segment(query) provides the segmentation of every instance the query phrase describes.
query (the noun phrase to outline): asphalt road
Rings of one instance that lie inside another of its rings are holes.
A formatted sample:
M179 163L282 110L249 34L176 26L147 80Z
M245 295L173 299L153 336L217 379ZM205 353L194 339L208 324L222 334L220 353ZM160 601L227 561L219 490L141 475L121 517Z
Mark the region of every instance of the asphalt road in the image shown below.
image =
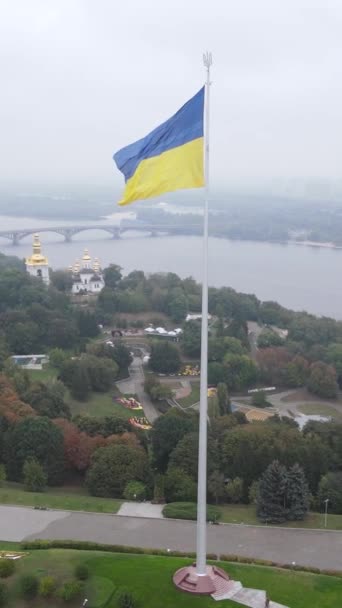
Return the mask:
M154 548L160 548L184 551L195 551L195 522L160 519L152 519L101 514L54 511L43 512L21 507L0 506L0 539L5 540L20 541L26 539L69 539ZM270 560L282 563L293 563L321 568L342 570L342 532L332 531L290 529L222 524L218 526L208 526L208 552L219 554L233 554Z

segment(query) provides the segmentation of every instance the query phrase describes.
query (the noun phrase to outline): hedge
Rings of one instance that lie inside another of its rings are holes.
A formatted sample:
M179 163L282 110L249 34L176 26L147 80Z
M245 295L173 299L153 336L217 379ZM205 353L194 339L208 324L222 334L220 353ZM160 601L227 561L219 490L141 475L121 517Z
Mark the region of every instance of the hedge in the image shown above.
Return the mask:
M34 540L32 541L25 541L20 545L23 550L71 549L78 550L99 551L115 553L135 554L177 557L181 557L193 559L196 558L196 553L192 552L170 551L163 549L158 549L137 547L118 545L111 545L85 541L59 540ZM287 569L342 578L342 571L330 569L321 569L314 567L280 563L268 560L230 554L220 554L208 553L206 558L210 561L216 561L247 564L283 569Z

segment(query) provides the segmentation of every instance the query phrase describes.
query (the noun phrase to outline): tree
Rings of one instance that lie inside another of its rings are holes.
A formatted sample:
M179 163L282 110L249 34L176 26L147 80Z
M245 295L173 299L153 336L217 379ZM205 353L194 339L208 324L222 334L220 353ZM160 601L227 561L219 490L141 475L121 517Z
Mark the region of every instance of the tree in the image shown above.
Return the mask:
M29 416L34 416L35 414L34 409L20 399L17 394L8 378L4 375L0 373L0 415L10 422L14 422Z
M225 486L225 495L227 498L228 502L233 503L238 503L242 501L243 495L243 481L240 477L236 477L233 479L229 479Z
M218 471L213 471L211 475L209 476L208 481L208 490L211 495L214 499L216 504L217 504L223 499L225 494L224 475Z
M257 353L257 362L259 369L260 378L263 382L271 384L271 385L284 384L286 381L287 366L291 358L289 351L284 347L267 347L269 348L260 349Z
M101 358L89 355L83 355L80 360L80 365L86 368L90 383L91 389L96 392L107 392L113 385L118 374L118 366L114 361L107 358Z
M307 381L309 373L309 365L306 359L300 355L297 355L288 363L286 372L287 376L287 384L292 387L299 387L305 385Z
M64 471L63 436L61 430L54 425L50 419L36 416L27 418L10 427L5 434L4 459L6 465L7 475L10 480L19 481L21 477L23 466L26 460L31 457L36 459L43 468L47 475L49 485L58 485L63 481Z
M92 338L98 336L100 330L98 324L96 316L94 313L88 310L76 310L76 320L79 333L80 337L87 337Z
M90 381L87 365L80 361L71 361L69 365L72 370L71 382L69 386L71 391L72 396L76 399L80 401L85 401L88 397L91 384ZM64 372L65 368L64 366L63 370Z
M259 491L257 501L257 514L262 522L271 523L282 523L286 520L287 516L284 497L286 492L287 476L285 467L277 461L273 461L267 468L265 472L262 476L259 485Z
M65 270L52 270L50 273L50 277L52 285L58 290L64 292L62 293L70 292L73 284L72 276L70 272Z
M5 606L6 606L8 599L8 590L6 584L2 582L0 582L0 606L1 608Z
M239 390L246 388L255 384L257 377L257 369L253 360L249 357L245 355L236 355L227 353L224 358L224 366L225 370L224 375L224 380L229 390Z
M115 264L110 264L109 267L105 268L103 273L104 275L104 279L106 287L108 287L112 289L115 289L118 285L122 278L121 269L121 267Z
M142 482L136 481L130 481L126 484L123 495L126 500L133 501L143 501L146 497L146 486Z
M169 470L173 468L182 470L192 478L197 481L198 465L198 432L193 432L184 435L172 452L169 461ZM207 454L208 466L207 464L208 475L219 468L219 458L217 442L210 436L208 442Z
M178 348L171 342L164 340L162 341L154 341L151 345L151 353L149 361L149 365L152 370L159 373L176 373L180 367L181 362Z
M273 346L282 346L284 341L275 331L268 329L264 329L261 333L258 338L257 344L259 348L263 348Z
M190 417L186 417L177 412L171 411L165 415L157 418L153 425L151 436L153 459L154 464L158 471L162 473L166 471L171 453L181 439L194 428L194 422Z
M303 469L297 464L296 464L288 470L287 475L286 503L287 507L287 519L292 521L303 520L309 508L309 491L307 481L306 481Z
M177 288L172 290L170 294L168 306L169 313L172 320L176 323L182 322L185 318L188 311L188 304L187 299L184 293L181 289Z
M46 485L47 481L47 477L42 467L38 461L34 458L28 458L25 462L23 468L23 479L26 490L33 492L42 492Z
M25 401L30 404L38 415L45 416L52 418L64 417L69 418L70 416L70 410L68 405L64 401L64 396L65 388L62 382L56 381L48 384L41 382L35 382L31 384L29 388L24 394Z
M148 474L148 463L145 451L141 448L132 447L125 445L114 445L116 444L96 450L93 456L92 462L86 477L86 484L89 490L92 495L110 497L122 497L125 486L130 481L135 480L145 482Z
M268 403L267 404L266 396L264 391L259 391L257 392L252 394L252 398L251 402L254 407L262 408L267 407Z
M227 388L227 385L224 383L218 383L217 388L217 396L219 407L221 417L222 416L226 415L231 413L231 405Z
M182 350L184 354L190 357L196 357L196 358L200 356L201 342L201 326L199 322L195 320L190 320L184 324L183 333L181 338L181 342Z
M5 466L2 464L0 464L0 488L2 485L4 481L5 483L6 479L6 473Z
M49 361L50 365L59 371L61 371L63 367L63 366L68 359L69 358L67 354L63 349L59 348L55 348L49 351Z
M340 387L342 386L342 344L330 344L328 347L326 357L328 363L334 366L336 370L338 382Z
M308 380L307 387L310 392L324 398L336 398L338 390L336 371L333 367L322 362L315 362L310 367L310 374Z
M144 387L145 392L150 396L152 401L156 401L166 399L172 399L172 391L170 387L165 384L162 384L159 379L152 374L148 374L145 380Z
M173 468L166 473L164 487L166 502L176 502L181 501L192 502L196 500L197 492L197 485L192 478L181 469Z
M342 514L342 471L337 472L330 472L321 478L319 485L318 496L320 505L322 505L326 499L330 499L328 504L330 512L338 514Z

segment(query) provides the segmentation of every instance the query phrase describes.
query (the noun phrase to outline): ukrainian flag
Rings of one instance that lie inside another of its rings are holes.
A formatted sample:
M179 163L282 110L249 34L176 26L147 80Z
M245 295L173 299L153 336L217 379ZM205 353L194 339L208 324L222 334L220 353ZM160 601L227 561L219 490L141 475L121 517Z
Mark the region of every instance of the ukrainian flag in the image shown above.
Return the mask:
M125 205L134 201L154 197L163 193L182 189L204 187L203 152L203 124L204 102L204 87L192 98L173 116L155 129L145 137L118 151L113 158L119 170L124 174L126 186L123 198L118 205Z

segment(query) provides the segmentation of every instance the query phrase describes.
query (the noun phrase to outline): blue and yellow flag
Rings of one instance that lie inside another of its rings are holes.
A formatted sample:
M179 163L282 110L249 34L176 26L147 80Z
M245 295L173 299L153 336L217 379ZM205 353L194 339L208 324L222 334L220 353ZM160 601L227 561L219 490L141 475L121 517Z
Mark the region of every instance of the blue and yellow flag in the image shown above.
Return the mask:
M125 205L137 200L145 199L175 190L200 187L204 187L203 150L203 124L204 102L204 87L173 116L155 129L145 137L118 151L113 158L119 170L124 174L126 186L123 198L118 205Z

